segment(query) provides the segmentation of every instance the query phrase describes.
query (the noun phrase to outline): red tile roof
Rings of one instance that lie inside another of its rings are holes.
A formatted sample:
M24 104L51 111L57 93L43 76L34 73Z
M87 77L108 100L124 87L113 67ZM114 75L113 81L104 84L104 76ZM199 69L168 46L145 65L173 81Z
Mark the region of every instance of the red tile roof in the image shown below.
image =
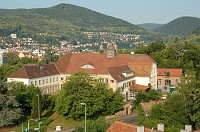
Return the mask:
M106 54L92 53L80 53L76 54L67 54L57 61L55 64L59 71L59 72L64 73L71 74L75 72L82 71L86 72L90 74L107 74L109 73L108 68L117 66L121 67L119 66L129 65L129 66L133 64L128 62L145 62L145 64L141 63L141 64L145 65L148 61L148 66L146 67L150 67L150 63L151 65L153 61L152 58L146 55L142 54L138 55L134 54L135 55L123 54L116 54L114 58L112 59L108 59L106 58ZM80 68L85 65L87 64L92 64L93 67L94 65L94 69L88 69ZM146 68L145 72L146 71L151 69L150 68ZM139 73L139 71L138 71L135 73Z
M164 68L157 68L157 75L160 76L166 76L166 73L169 72L170 74L170 76L177 76L178 77L182 76L182 69L178 69Z
M33 78L35 78L47 76L59 74L59 73L54 64L45 64L47 65L42 65L38 66L34 65L35 66L25 66L21 68L17 71L10 75L8 78L30 78L28 79Z
M152 62L146 61L142 62L129 62L128 64L130 67L133 72L134 70L135 75L138 76L150 76L150 74L152 66Z
M149 88L149 86L142 85L136 84L132 85L129 87L129 90L133 91L138 90L145 90Z
M200 130L193 130L195 131L191 131L194 132L200 132Z
M138 55L136 54L132 55L124 54L116 54L114 58L110 59L106 58L106 54L92 53L87 53L71 54L71 53L65 55L56 62L52 64L44 65L44 70L38 70L40 69L36 66L28 66L20 68L20 69L8 77L11 78L34 78L52 75L59 74L59 73L72 74L79 71L83 71L88 73L91 74L111 74L116 80L120 80L123 79L122 73L120 73L124 70L130 70L129 66L130 67L136 65L140 66L141 63L142 67L149 67L145 69L146 74L151 72L146 70L150 70L150 66L153 62L152 58L146 55L142 54ZM90 65L94 67L95 68L80 68L84 66L85 65ZM139 70L135 70L138 68L133 68L134 72L139 74ZM143 73L139 75L144 75Z
M124 122L119 121L115 121L107 130L106 132L137 132L137 125L133 124L129 124ZM146 128L145 127L144 132L151 132L152 130L148 128ZM154 130L154 132L158 132L160 131Z

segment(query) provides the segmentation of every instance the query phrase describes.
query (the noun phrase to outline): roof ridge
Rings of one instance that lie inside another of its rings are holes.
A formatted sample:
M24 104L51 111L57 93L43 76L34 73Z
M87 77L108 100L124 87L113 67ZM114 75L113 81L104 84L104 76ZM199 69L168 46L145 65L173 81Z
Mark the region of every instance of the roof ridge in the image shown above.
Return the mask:
M72 55L74 54L71 53L69 54L70 58L68 62L71 62L69 61L72 59ZM65 73L67 73L67 68L68 70L69 63L68 63L66 67Z
M26 68L28 66L23 66L23 67L25 71L26 76L29 78L29 74L28 76Z
M51 63L54 65L59 74L60 74L60 73L55 63L57 62L55 62Z

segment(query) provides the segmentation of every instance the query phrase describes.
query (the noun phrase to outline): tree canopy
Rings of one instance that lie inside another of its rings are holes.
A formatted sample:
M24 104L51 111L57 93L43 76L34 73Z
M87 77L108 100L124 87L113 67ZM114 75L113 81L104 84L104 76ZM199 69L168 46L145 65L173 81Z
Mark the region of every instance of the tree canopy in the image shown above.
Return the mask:
M147 120L143 121L143 125L150 127L155 127L157 123L161 123L165 124L166 130L167 131L171 132L180 131L180 129L184 128L184 126L188 124L192 125L193 129L199 129L200 127L200 99L200 92L199 94L200 88L200 81L196 79L194 75L191 75L186 78L184 78L178 86L177 89L177 93L175 94L169 94L166 101L164 103L160 104L154 105L151 110L149 116Z
M3 94L0 93L0 127L2 127L14 124L21 118L22 114L22 110L21 110L19 102L16 100L14 96L10 96Z
M71 117L75 119L83 118L84 116L84 107L80 104L82 103L86 103L87 114L87 118L91 119L92 118L98 118L96 117L112 114L122 109L123 109L123 97L118 91L114 92L109 88L107 84L103 83L102 83L96 79L92 78L89 74L81 72L78 72L69 77L69 78L63 85L62 89L59 93L56 99L55 106L55 111L68 117Z

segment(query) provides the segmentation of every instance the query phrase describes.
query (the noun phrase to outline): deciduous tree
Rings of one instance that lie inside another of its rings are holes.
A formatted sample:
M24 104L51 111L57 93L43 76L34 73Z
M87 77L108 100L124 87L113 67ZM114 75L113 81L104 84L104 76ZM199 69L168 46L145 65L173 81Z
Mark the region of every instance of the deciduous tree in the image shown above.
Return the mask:
M6 95L0 93L0 127L2 127L14 124L22 117L22 112L19 106L20 106L20 105L17 100L16 100L14 96L10 96Z
M89 74L81 72L79 72L74 74L66 81L56 99L55 106L55 111L68 117L71 117L75 119L83 118L84 116L84 108L81 104L82 102L86 103L87 114L87 118L96 118L99 116L113 114L123 108L123 98L121 94L117 91L113 92L111 88L110 90L107 84L103 83L101 83L97 80L92 78Z

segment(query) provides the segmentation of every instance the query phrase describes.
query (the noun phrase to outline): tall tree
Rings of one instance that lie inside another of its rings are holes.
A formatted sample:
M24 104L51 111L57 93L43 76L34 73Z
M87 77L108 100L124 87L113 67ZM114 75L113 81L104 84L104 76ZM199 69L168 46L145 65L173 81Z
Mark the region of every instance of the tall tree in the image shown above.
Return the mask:
M114 92L110 89L109 88L107 84L101 83L97 80L92 78L89 74L80 72L73 74L64 84L62 89L58 95L56 99L55 106L55 111L68 117L71 117L75 119L82 118L84 117L84 109L82 105L81 107L81 102L86 103L87 117L88 118L96 118L99 116L107 115L109 114L113 114L123 108L123 99L122 95L118 92Z
M99 117L98 119L94 120L87 120L87 131L92 132L105 132L108 128L108 124L106 122L104 117ZM84 132L84 125L85 121L82 121L80 125L76 127L76 130L79 132Z
M14 96L10 96L6 95L0 93L0 127L2 127L14 124L22 117L22 112L19 106L20 106L20 105L17 100L16 100Z
M32 85L31 86L27 86L20 82L12 82L7 84L7 88L9 92L9 94L15 96L18 101L21 105L21 107L23 110L25 112L29 114L31 113L31 111L33 103L33 99L36 95L37 94L41 94L39 88Z

